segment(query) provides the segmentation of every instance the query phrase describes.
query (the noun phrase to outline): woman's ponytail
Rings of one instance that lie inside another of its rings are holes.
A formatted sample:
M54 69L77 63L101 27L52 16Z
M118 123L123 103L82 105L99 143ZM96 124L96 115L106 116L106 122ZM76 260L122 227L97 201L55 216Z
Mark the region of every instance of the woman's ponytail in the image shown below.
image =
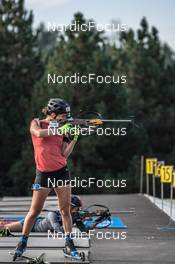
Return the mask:
M48 111L47 107L44 107L42 110L42 112L45 116L49 114Z

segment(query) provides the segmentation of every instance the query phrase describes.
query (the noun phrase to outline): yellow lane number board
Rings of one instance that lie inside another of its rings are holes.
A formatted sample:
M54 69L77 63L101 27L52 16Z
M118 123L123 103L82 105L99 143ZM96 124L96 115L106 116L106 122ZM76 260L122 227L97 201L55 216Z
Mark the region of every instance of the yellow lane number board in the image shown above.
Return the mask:
M165 165L161 167L161 182L166 183L170 183L172 182L173 170L173 166Z
M157 162L157 159L153 158L154 159L146 159L146 174L154 174L155 166Z

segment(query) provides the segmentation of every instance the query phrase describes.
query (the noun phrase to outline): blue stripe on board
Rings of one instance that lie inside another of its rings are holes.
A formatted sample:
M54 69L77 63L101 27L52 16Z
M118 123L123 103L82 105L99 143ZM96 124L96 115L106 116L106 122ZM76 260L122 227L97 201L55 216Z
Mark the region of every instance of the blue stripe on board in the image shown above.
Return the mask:
M111 222L110 226L106 227L108 228L117 229L123 229L127 228L127 227L120 218L116 217L111 217ZM96 226L96 228L101 228L109 223L108 219L107 221L104 221ZM95 218L94 216L94 219L91 221L85 221L86 224L90 224L94 222Z
M0 221L16 221L14 220L19 221L25 218L23 217L0 217Z

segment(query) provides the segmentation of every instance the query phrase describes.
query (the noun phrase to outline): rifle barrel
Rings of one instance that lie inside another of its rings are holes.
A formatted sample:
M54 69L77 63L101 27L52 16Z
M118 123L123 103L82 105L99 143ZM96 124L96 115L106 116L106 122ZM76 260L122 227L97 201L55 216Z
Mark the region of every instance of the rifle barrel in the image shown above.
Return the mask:
M126 123L131 122L133 121L130 119L101 119L102 122L128 122Z
M120 211L108 211L112 214L133 214L137 212L134 210L122 210Z

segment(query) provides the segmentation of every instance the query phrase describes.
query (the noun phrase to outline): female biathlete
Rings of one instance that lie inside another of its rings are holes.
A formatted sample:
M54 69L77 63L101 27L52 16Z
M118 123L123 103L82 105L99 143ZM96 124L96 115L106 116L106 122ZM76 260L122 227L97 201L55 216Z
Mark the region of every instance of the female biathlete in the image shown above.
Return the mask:
M78 138L77 130L73 130L75 131L72 142L66 136L71 131L71 124L68 123L59 128L60 133L53 136L53 130L50 129L54 121L58 121L58 123L70 116L70 105L62 99L58 98L54 98L49 100L47 107L43 110L47 117L43 120L34 119L31 123L30 130L32 138L36 167L36 174L35 183L37 186L37 190L34 187L31 207L25 219L22 232L22 236L16 248L13 260L16 260L16 258L22 256L23 252L26 250L28 237L31 231L37 217L40 213L47 197L53 186L51 183L55 182L60 184L54 186L54 190L58 198L59 204L59 209L62 219L65 236L65 246L69 251L71 257L80 258L79 254L75 247L71 237L72 227L72 219L70 211L71 197L70 174L67 165L67 158L72 152Z

